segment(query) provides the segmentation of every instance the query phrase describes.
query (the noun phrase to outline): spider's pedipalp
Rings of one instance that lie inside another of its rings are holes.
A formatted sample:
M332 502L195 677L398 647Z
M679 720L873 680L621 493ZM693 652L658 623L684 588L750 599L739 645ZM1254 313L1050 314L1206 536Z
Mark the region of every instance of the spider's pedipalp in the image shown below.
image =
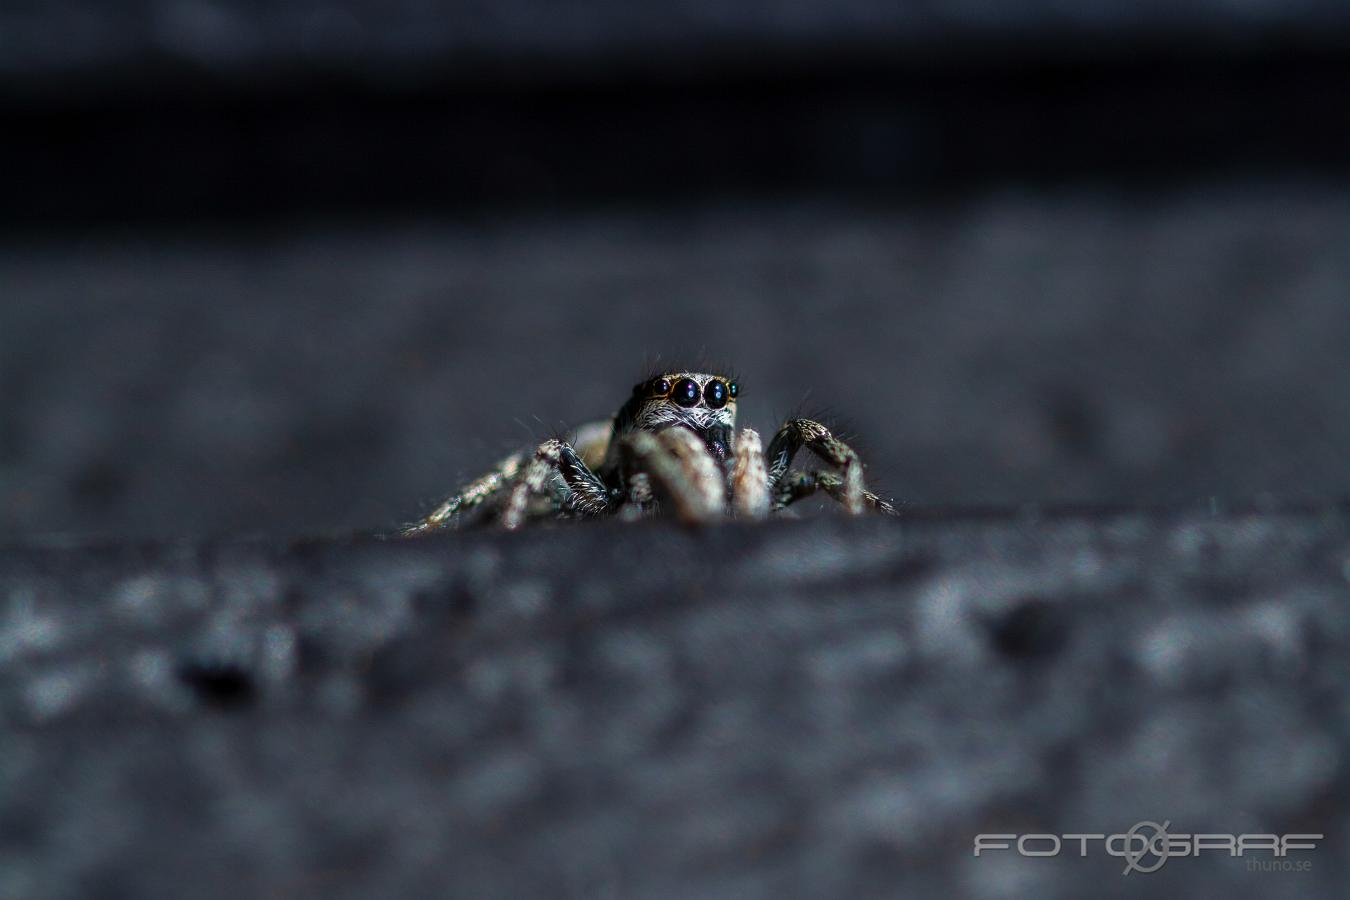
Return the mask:
M761 518L768 515L770 508L770 499L766 466L761 439L755 430L747 428L741 430L736 440L729 490L733 513L740 518Z
M635 431L626 436L623 442L631 471L645 473L648 477L652 488L661 498L669 501L682 521L693 523L707 521L720 516L725 510L725 486L721 472L700 438L686 428L674 427L657 432Z
M690 496L689 505L698 507L700 519L715 518L725 511L726 489L722 470L701 437L683 428L670 428L658 433L657 438L677 464L682 484L680 489Z

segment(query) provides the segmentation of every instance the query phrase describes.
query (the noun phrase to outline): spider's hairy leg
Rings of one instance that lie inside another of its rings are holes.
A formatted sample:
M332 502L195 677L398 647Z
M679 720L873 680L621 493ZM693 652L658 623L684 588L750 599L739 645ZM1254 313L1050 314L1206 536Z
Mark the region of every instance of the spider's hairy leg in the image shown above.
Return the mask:
M689 430L681 427L672 427L653 433L643 431L633 432L624 438L623 450L632 472L647 474L652 489L671 502L679 518L684 522L697 523L720 517L725 507L725 485L719 468L701 440Z
M760 437L754 429L744 428L739 434L735 442L734 459L730 481L730 492L733 513L738 517L749 518L762 518L768 514L770 505L767 470Z
M525 457L524 452L517 452L503 459L487 473L462 488L455 494L445 500L431 513L419 521L407 526L399 532L399 536L410 537L449 527L457 515L472 511L506 486L516 476Z
M608 510L609 502L606 486L590 470L567 443L551 438L540 445L514 478L501 515L501 525L508 529L518 528L524 521L531 498L548 494L550 479L555 472L561 475L572 493L573 508L583 515L595 515Z
M611 502L608 488L567 443L559 441L559 472L570 491L572 508L583 516L596 516L611 511Z
M816 471L814 472L793 472L780 482L774 501L774 509L781 509L796 501L812 495L819 489L824 491L839 502L843 502L844 481L832 472ZM889 515L900 515L895 507L871 491L864 490L861 495L865 505L876 512Z
M862 514L866 508L862 463L856 453L845 443L836 437L821 423L807 419L791 419L784 423L771 442L767 452L769 491L777 497L795 454L804 446L838 469L842 480L838 491L831 493L844 507L849 514Z

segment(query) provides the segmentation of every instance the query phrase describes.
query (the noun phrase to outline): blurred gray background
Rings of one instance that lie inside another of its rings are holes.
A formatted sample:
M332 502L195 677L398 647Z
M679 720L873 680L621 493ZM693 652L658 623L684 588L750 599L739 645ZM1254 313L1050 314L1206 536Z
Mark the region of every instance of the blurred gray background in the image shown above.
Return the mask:
M0 227L0 539L56 532L115 537L378 530L408 519L509 450L612 412L651 362L723 362L741 377L745 423L768 431L792 410L820 413L856 438L882 491L914 507L1021 503L1164 504L1340 497L1350 450L1350 323L1345 296L1350 270L1350 137L1340 125L1350 81L1350 16L1342 3L995 3L734 5L585 3L561 22L550 7L517 2L480 7L350 3L161 2L8 4L0 12L0 160L7 190Z

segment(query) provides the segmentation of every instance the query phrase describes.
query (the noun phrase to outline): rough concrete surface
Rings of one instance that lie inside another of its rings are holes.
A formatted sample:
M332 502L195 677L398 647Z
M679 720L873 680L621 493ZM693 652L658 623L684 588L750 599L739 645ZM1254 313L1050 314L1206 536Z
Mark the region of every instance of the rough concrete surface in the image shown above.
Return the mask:
M1346 877L1350 522L1343 507L1289 511L1024 513L850 521L835 517L687 530L668 523L575 525L506 535L482 531L422 539L32 547L0 553L0 897L462 896L467 897L1340 896ZM1170 859L1158 873L1122 875L1117 857L1037 859L971 853L977 832L1124 832L1139 820L1170 821L1172 832L1325 833L1305 872L1255 872L1228 856Z

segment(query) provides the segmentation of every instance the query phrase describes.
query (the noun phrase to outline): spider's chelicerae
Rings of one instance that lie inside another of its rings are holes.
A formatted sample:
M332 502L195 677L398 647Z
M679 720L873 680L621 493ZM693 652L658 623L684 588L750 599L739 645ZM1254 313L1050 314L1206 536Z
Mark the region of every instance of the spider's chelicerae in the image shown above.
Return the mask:
M894 507L865 488L863 464L855 452L821 423L805 418L787 419L764 450L754 429L735 430L739 386L734 380L715 374L679 371L660 374L639 383L613 420L582 426L573 443L551 438L532 450L518 451L441 503L430 515L401 532L409 536L452 526L470 517L494 517L508 530L537 518L637 517L667 507L685 522L704 522L730 514L745 518L760 518L822 490L852 515L872 511L894 515ZM824 470L795 470L790 465L801 448L809 449L830 467Z

